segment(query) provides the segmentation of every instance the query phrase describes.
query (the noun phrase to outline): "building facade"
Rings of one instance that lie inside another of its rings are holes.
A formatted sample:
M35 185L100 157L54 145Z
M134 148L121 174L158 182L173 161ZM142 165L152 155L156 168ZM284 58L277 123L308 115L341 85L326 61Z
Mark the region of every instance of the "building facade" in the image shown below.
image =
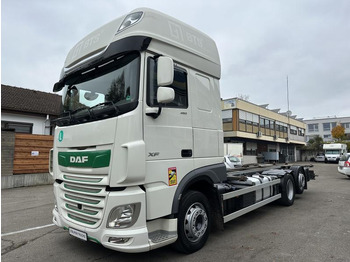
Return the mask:
M312 138L318 135L322 138L324 142L330 142L334 141L334 137L333 139L331 132L334 127L338 125L342 125L345 129L345 134L348 140L350 140L350 117L329 117L327 118L320 118L316 119L304 120L307 126L306 127L306 141L308 141Z
M61 96L54 94L39 91L16 87L5 85L1 85L1 124L2 130L13 130L17 133L23 133L45 135L53 135L54 130L54 126L51 121L56 118L61 112Z
M305 139L305 123L293 116L287 113L279 113L280 109L271 110L266 107L269 105L258 105L236 98L228 99L222 100L222 113L224 136L224 143L243 143L243 154L247 160L247 156L251 156L248 161L252 162L259 157L263 156L265 161L282 162L292 162L301 160L301 154L300 150L302 146L306 144Z

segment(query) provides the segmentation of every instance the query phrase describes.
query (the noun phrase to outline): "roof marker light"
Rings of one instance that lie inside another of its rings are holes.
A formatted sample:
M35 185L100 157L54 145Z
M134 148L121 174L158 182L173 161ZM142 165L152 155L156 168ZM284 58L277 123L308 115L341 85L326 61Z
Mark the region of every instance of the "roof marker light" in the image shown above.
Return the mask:
M140 21L143 15L143 12L134 12L136 13L132 13L126 16L119 28L117 32L118 33L131 26L135 24Z

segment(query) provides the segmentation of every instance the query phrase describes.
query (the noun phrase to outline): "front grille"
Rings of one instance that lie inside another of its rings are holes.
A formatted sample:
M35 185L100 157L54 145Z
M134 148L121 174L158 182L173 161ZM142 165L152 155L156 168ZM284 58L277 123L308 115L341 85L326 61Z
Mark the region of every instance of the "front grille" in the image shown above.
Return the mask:
M105 186L101 185L91 185L81 184L65 181L60 184L60 205L63 216L68 220L75 223L80 225L86 227L94 228L99 226L103 217L104 208L107 194Z
M69 181L73 183L88 184L103 184L107 185L108 183L108 175L100 175L96 174L92 175L87 175L71 173L66 173L62 175L64 179L65 180Z

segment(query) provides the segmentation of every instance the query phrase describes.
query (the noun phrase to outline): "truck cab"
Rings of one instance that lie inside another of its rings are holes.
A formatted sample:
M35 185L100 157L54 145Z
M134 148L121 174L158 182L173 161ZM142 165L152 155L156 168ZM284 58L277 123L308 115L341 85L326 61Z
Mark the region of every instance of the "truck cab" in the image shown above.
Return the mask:
M340 158L345 154L347 153L347 145L345 144L338 143L335 143L331 144L324 144L323 147L325 155L325 162L339 162Z

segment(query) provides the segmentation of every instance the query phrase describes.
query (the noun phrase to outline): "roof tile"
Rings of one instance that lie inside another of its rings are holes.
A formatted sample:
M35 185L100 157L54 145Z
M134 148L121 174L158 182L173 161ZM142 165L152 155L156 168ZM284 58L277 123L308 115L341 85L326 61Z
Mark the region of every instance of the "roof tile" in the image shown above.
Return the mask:
M61 111L61 96L56 94L48 93L40 91L5 85L1 85L1 110L10 110L24 112L32 113L47 114L55 116L59 115Z

